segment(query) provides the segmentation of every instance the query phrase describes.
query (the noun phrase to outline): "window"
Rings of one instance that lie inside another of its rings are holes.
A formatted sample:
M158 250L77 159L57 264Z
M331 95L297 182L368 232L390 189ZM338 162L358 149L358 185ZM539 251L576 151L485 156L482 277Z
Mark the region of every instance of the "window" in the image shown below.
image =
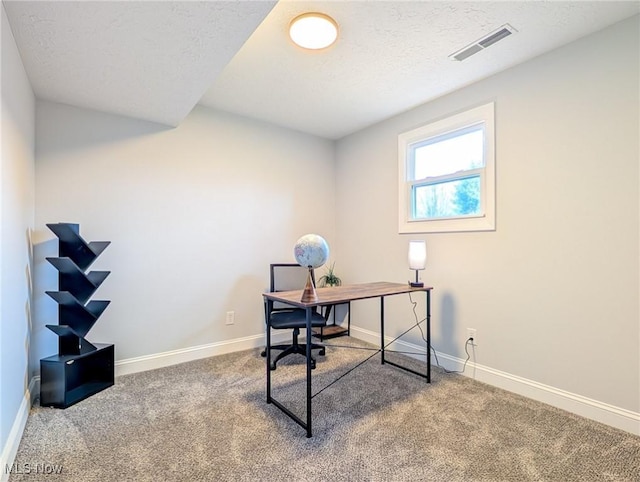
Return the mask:
M495 230L494 104L490 103L399 135L399 233L416 233Z

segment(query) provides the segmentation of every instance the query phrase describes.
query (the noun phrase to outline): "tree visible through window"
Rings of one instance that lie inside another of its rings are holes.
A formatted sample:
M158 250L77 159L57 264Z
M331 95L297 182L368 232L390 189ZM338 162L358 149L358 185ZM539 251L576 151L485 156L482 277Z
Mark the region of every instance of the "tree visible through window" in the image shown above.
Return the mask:
M439 218L476 215L480 214L480 179L478 176L452 181L445 181L437 184L415 187L415 209L414 218L419 219Z
M493 148L493 103L398 136L399 137L400 197L400 232L419 232L493 229L494 171ZM467 222L463 220L483 218L490 223L475 221Z

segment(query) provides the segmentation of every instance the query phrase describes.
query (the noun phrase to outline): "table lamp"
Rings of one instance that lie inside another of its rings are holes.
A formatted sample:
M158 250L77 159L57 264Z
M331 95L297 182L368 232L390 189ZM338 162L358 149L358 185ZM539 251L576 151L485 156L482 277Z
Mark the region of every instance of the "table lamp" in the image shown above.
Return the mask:
M409 250L408 254L409 268L416 271L415 282L409 282L411 287L423 287L425 283L419 282L418 273L419 270L424 270L426 263L426 242L421 240L409 241Z

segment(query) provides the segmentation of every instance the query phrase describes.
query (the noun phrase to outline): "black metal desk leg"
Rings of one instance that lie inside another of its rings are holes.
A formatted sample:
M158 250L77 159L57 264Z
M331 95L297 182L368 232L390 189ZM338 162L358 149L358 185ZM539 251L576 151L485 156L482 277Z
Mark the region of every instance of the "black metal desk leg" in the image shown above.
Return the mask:
M431 382L431 325L430 294L430 290L426 290L426 328L427 350L427 383Z
M268 300L265 304L265 311L266 333L266 369L267 373L266 377L267 393L267 398L266 400L269 405L271 402L271 372L270 368L271 364L271 354L270 350L271 344L270 319L269 315L273 308L273 300Z
M311 361L312 328L311 323L311 308L307 306L306 311L306 355L307 359L306 374L306 402L307 418L306 422L307 438L312 437L312 410L311 405L312 401L311 370L312 370Z
M381 336L381 342L380 346L381 350L381 364L385 364L385 348L384 325L384 298L382 295L380 298L380 320L381 330L380 328Z

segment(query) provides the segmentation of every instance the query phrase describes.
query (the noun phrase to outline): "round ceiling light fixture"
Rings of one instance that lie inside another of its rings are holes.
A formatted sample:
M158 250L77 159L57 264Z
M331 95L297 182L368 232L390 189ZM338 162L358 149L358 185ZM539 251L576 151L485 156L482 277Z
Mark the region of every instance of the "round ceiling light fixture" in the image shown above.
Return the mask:
M302 48L314 50L318 50L328 47L334 43L337 38L338 32L338 24L329 16L322 13L313 12L300 15L292 20L289 27L289 34L292 41Z

